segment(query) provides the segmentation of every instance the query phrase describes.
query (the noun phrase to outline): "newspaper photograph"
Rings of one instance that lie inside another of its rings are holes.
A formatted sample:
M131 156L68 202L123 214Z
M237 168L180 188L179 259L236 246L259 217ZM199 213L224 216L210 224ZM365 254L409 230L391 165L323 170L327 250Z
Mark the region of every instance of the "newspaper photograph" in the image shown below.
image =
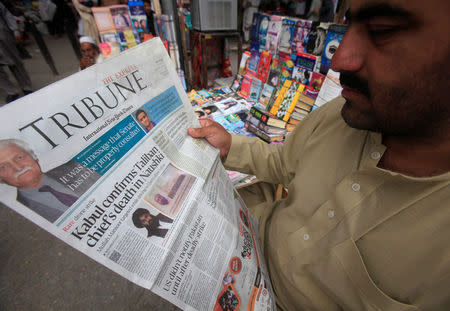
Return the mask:
M161 40L155 38L66 78L1 108L0 167L0 183L1 202L63 241L127 279L154 292L180 308L187 310L275 310L275 301L269 277L257 234L258 226L235 189L219 159L219 152L205 141L191 138L187 133L188 127L200 127L197 118Z

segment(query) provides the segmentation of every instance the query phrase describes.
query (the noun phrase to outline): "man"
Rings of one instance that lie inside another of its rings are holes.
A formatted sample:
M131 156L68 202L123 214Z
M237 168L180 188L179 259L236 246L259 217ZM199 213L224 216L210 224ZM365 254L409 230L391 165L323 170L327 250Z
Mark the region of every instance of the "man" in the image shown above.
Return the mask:
M35 212L51 222L53 222L57 219L99 178L98 174L83 167L78 163L71 161L52 170L46 173L43 173L34 152L23 142L12 139L0 140L0 178L1 182L17 188L17 201L25 205ZM75 183L75 179L79 178L83 175L84 179L81 185ZM71 177L65 174L77 169L78 173ZM59 178L65 175L65 185Z
M7 93L6 102L8 103L20 97L20 90L26 95L32 92L32 84L28 74L24 67L22 60L20 59L19 52L16 47L15 43L21 41L20 35L17 23L13 15L4 6L0 1L0 89ZM21 88L19 88L11 82L7 74L4 69L4 66L8 66Z
M284 200L252 206L252 213L260 220L260 234L278 304L283 310L450 310L450 263L448 243L450 231L450 107L447 94L450 68L450 2L434 0L425 3L419 0L351 0L349 29L332 60L332 69L341 72L342 96L311 113L308 119L300 123L284 145L266 145L255 139L232 136L210 120L201 120L202 128L188 130L191 136L205 138L220 150L220 154L227 168L255 174L263 181L288 185L288 197Z
M80 69L82 70L95 64L103 62L103 57L98 46L96 41L92 37L84 36L80 38L80 46L82 57L80 61Z
M143 208L139 208L133 213L132 218L133 223L137 228L141 228L145 227L147 230L147 237L154 236L164 238L170 228L170 224L174 221L172 219L160 213L155 216L151 215L149 211Z
M146 111L140 109L136 112L135 116L138 121L143 127L147 134L155 125L155 124L149 117Z

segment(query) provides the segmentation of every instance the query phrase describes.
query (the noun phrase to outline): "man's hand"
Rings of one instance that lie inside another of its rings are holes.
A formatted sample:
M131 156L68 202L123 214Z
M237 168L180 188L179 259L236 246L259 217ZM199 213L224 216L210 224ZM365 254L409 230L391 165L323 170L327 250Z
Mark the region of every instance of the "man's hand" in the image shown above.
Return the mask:
M85 56L83 56L80 61L80 67L82 70L95 64L95 59L91 57Z
M223 162L225 161L231 146L232 138L231 134L226 131L220 124L209 119L199 119L200 125L201 123L201 128L188 128L188 134L194 138L204 138L214 147L218 148L220 151L220 156Z

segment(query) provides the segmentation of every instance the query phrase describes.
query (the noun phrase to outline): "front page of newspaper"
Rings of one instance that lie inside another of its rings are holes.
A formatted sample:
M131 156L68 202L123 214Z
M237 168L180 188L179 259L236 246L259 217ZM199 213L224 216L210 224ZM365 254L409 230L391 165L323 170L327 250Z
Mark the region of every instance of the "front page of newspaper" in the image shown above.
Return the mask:
M151 290L181 308L196 310L274 310L275 302L269 278L257 237L257 226L232 184L219 160L218 151L202 140L195 140L187 135L187 128L199 126L198 122L162 42L156 38L60 81L2 108L0 115L1 132L0 143L0 189L2 202L33 222L80 251L137 284Z

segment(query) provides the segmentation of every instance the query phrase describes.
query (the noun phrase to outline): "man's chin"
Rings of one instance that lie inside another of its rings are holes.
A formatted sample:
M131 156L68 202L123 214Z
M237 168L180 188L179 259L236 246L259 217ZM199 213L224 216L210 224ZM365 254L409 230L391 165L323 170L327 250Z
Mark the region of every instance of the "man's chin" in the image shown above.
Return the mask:
M361 109L361 105L354 102L350 100L346 99L346 101L341 110L341 115L344 121L351 127L356 129L365 130L371 130L376 131L376 127L373 121L370 117L370 113Z

